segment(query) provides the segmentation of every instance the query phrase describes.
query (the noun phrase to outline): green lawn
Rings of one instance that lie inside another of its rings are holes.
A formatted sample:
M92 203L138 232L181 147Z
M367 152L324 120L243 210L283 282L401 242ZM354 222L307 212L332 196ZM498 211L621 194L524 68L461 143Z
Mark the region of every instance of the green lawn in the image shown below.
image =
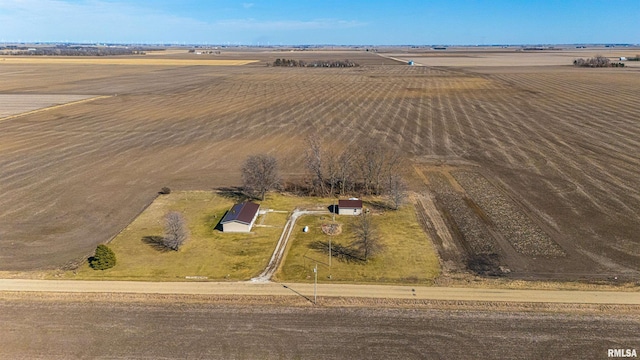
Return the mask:
M160 196L108 245L116 254L117 264L114 268L102 271L93 270L86 263L75 271L64 272L63 277L77 279L175 281L184 281L190 279L227 280L231 281L246 280L258 275L267 265L290 212L295 208L324 209L336 200L276 194L269 194L261 204L261 209L277 210L259 216L251 234L225 234L213 228L237 199L212 192L202 191L189 191ZM428 283L439 274L438 259L428 238L417 223L413 207L409 205L398 211L376 212L374 219L385 247L383 252L366 263L342 261L334 258L330 272L328 267L328 254L308 247L315 241L327 241L329 237L320 231L321 224L331 220L331 215L317 216L304 216L299 219L292 235L287 257L283 266L276 276L280 281L312 281L312 267L318 262L321 281L402 283ZM170 210L179 211L185 216L191 236L179 251L162 251L144 238L163 236L163 216ZM343 224L343 234L333 237L333 243L347 245L351 242L353 217L337 216L336 220ZM306 224L311 228L310 233L303 233L302 229ZM327 278L331 272L332 280Z
M233 199L210 192L188 191L190 192L174 192L168 195L162 195L108 245L116 254L117 264L114 268L103 271L93 270L86 264L76 271L76 275L65 273L67 277L83 279L149 280L160 281L175 281L184 280L188 277L203 277L214 280L246 280L259 274L267 264L274 249L288 215L277 213L266 214L265 223L270 227L254 227L252 234L225 234L213 229L225 213L234 203ZM151 236L163 236L163 217L170 209L182 212L189 226L190 237L179 251L161 251L142 239ZM262 206L270 206L266 200ZM257 223L263 221L259 216Z
M396 211L388 210L374 213L372 216L382 243L384 247L383 251L366 262L341 260L333 257L330 268L328 252L316 249L313 244L319 242L328 242L330 237L321 231L321 224L331 222L331 216L304 216L299 219L292 235L286 259L276 276L279 281L295 281L306 282L313 281L313 268L317 263L319 271L318 280L322 282L381 283L410 284L428 284L440 274L439 262L433 245L418 223L413 206L407 205ZM332 245L348 246L353 240L353 228L357 217L349 216L336 216L336 221L342 224L342 234L331 237ZM306 233L301 232L304 226L309 226L310 231Z

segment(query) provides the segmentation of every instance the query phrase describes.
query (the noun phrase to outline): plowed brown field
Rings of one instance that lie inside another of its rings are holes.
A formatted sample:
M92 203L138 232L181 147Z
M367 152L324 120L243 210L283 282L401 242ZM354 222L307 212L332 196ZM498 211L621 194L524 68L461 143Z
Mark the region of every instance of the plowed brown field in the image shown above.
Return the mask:
M262 65L228 66L137 66L93 64L74 66L51 64L0 64L0 94L29 94L106 95L110 97L31 114L0 122L0 270L56 267L85 256L128 224L155 196L162 186L184 189L207 189L240 183L239 166L248 153L267 152L282 158L286 175L300 175L303 162L302 143L306 134L318 134L328 145L343 146L372 138L401 149L428 174L435 165L467 163L501 194L507 209L516 209L545 234L540 235L557 256L540 257L527 241L503 237L514 229L491 217L502 208L483 209L494 226L482 234L499 238L497 242L479 248L518 246L523 260L523 266L512 266L514 276L585 278L619 276L638 277L640 258L640 140L639 103L640 73L637 69L579 69L571 67L507 67L478 69L396 66L393 62L370 53L339 54L365 66L348 69L267 68L263 62L279 57L290 58L300 54L257 54L251 59L263 59ZM431 189L416 181L415 190L426 193Z
M457 310L336 307L287 306L270 299L257 299L258 304L244 306L236 302L230 305L212 303L206 298L197 304L171 298L171 302L158 303L150 299L129 301L106 295L103 300L77 298L49 299L40 297L9 299L0 302L1 338L0 359L81 358L137 358L276 359L470 359L606 359L610 348L637 348L640 320L636 314L613 315L591 312L575 314L514 311L461 311Z

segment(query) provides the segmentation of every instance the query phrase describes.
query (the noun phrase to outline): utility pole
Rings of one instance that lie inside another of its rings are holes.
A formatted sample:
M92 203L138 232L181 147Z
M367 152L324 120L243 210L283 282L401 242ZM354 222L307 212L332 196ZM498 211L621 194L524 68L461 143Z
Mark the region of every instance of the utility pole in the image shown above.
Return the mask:
M314 268L314 305L317 305L317 276L318 272L317 263Z
M331 269L332 252L332 242L331 242L332 237L333 236L329 235L329 266Z
M337 209L337 205L335 201L334 200L333 213L333 222L335 222L335 216Z

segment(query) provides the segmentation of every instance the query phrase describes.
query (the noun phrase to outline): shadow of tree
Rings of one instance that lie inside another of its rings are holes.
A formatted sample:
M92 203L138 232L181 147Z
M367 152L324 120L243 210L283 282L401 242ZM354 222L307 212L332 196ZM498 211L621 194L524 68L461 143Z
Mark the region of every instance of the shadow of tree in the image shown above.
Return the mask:
M340 244L332 243L331 249L332 257L341 261L359 263L365 263L364 259L360 255L358 250L348 246L344 246ZM329 241L316 241L308 245L310 249L321 251L326 254L329 254Z
M237 203L242 202L253 199L253 197L249 196L243 192L240 187L221 187L215 189L219 195L223 197L231 200Z
M171 250L163 243L163 237L161 236L146 236L142 238L142 242L149 245L156 250L160 252L167 252Z
M380 200L371 200L367 201L362 202L372 209L380 211L391 210L395 210L394 208L385 202Z

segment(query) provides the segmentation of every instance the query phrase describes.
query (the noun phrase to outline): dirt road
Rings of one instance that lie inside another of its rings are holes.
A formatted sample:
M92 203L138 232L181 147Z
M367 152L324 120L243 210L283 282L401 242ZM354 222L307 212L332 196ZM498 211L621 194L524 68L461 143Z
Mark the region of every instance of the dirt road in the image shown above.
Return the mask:
M535 290L480 289L468 288L415 287L405 286L365 285L331 284L319 284L317 288L318 297L349 297L372 298L421 299L438 300L525 302L548 303L609 304L640 305L640 292ZM313 296L313 284L252 283L246 282L223 283L219 282L138 282L92 281L43 280L0 279L0 291L54 292L121 293L156 294L238 295L270 295Z

